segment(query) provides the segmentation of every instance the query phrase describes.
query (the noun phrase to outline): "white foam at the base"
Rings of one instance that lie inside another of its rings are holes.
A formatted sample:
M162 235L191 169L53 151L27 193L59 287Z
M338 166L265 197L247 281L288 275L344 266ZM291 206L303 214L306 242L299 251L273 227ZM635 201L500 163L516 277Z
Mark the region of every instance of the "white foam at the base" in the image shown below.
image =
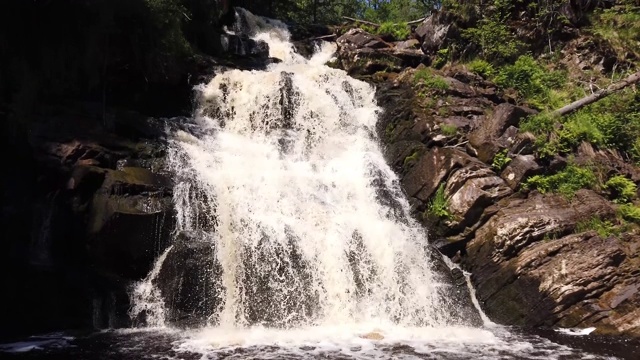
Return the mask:
M507 328L496 325L489 328L453 327L402 327L389 324L370 323L314 327L309 327L289 330L257 327L243 329L218 327L202 329L184 333L185 339L176 343L176 351L202 354L202 359L239 359L256 356L262 359L297 358L303 359L316 358L379 359L412 359L421 358L470 359L522 358L527 359L561 359L566 358L597 359L602 358L588 354L584 354L563 345L556 344L546 339L535 336L525 337L511 333Z
M562 333L570 335L579 336L583 336L591 334L592 332L596 330L596 328L594 327L590 327L588 328L560 328L556 329L556 331Z

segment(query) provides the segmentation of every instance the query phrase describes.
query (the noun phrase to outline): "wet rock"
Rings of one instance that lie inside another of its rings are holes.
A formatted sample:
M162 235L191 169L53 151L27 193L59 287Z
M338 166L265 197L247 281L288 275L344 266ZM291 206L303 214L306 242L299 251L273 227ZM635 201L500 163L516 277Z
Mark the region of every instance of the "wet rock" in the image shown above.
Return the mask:
M454 265L445 261L442 255L436 249L429 249L429 261L438 275L443 286L444 293L447 298L450 305L449 320L455 323L468 326L481 326L483 323L479 313L473 304L467 281L462 271Z
M542 172L542 167L535 161L535 157L532 155L514 155L501 174L501 177L512 190L517 190L521 182L528 177L538 174Z
M114 275L129 279L140 279L148 273L156 255L149 249L164 249L170 243L172 223L172 204L168 179L142 168L125 168L121 171L108 169L104 174L105 178L99 189L91 196L87 210L84 210L84 206L76 208L77 212L87 211L87 234L90 238L88 250L100 272L110 277Z
M191 233L181 232L176 238L163 263L157 278L156 282L165 300L165 306L167 310L167 316L166 320L175 326L186 327L201 326L206 324L218 305L222 304L221 284L216 283L216 279L220 280L221 268L216 259L215 248L215 243L203 233Z
M495 203L499 200L511 194L512 190L507 186L502 179L495 175L493 171L483 164L472 162L464 167L453 172L449 177L446 183L445 192L448 196L449 202L449 210L455 219L449 226L453 228L463 228L471 225L478 221L485 208Z
M427 202L439 185L451 172L455 168L464 166L471 162L478 161L458 149L434 147L425 154L407 174L402 180L402 185L409 196L417 198L423 202Z
M230 34L221 34L221 40L223 51L238 56L253 56L266 59L269 55L269 47L266 42L252 39L246 36Z
M508 127L518 125L520 120L527 116L535 113L535 111L527 108L512 105L507 103L503 103L495 107L493 115L485 118L485 121L476 128L469 136L469 143L475 150L479 159L486 163L490 163L495 155L501 148L498 144L498 139L504 134Z
M492 292L488 293L483 290L479 296L484 303L488 315L500 322L527 326L596 327L596 333L610 333L640 336L640 324L636 320L640 312L637 306L640 302L636 277L631 269L638 266L638 258L628 258L629 252L621 241L613 237L603 239L591 231L535 243L524 249L521 253L498 266L491 262L486 268L494 267Z

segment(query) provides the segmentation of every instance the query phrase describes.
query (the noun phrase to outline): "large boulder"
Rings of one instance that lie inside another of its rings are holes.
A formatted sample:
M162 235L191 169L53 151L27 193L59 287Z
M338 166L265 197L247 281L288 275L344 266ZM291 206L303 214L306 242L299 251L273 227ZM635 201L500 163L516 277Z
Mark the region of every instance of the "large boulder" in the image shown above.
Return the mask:
M535 113L535 111L521 106L516 106L506 103L502 103L495 107L493 115L486 117L484 122L480 124L469 136L469 143L479 160L489 164L498 151L502 148L507 148L515 142L515 134L502 138L509 127L517 127L521 119Z
M457 27L454 23L452 17L449 13L441 11L437 11L425 19L415 30L416 35L422 44L421 47L423 52L429 55L434 54L440 49L447 46L449 41L455 40L459 35L460 33Z
M478 162L467 154L458 149L434 147L421 157L416 164L406 175L402 180L402 184L408 196L413 197L423 202L427 202L431 196L436 190L440 184L451 172L455 168L461 167L473 162Z
M221 268L216 258L215 245L211 238L204 233L187 233L183 232L178 235L163 262L155 282L165 301L166 320L173 325L181 326L201 326L207 323L217 306L221 305L223 301L221 291L221 285L216 280L221 278Z
M354 28L345 33L336 40L338 46L337 57L340 67L352 75L365 75L372 74L378 71L399 71L408 66L414 67L428 60L418 49L411 48L404 45L398 47L391 43L386 42L381 38L368 33L362 29Z
M528 177L541 173L543 169L535 160L534 155L513 155L512 159L502 171L501 176L510 188L514 190L517 190L521 182Z
M501 178L496 175L492 170L483 164L472 162L462 168L455 170L449 177L446 183L445 192L449 200L449 211L453 218L449 227L459 231L474 224L479 220L485 209L512 193L512 191Z
M489 316L500 323L527 326L552 326L581 327L594 326L601 332L639 335L640 324L631 319L637 316L638 290L633 281L638 264L637 252L638 239L633 237L625 241L612 237L604 239L593 233L573 234L577 224L596 218L605 220L614 218L615 212L608 201L589 190L579 190L572 200L553 194L543 195L535 193L526 199L505 199L499 212L479 229L467 247L467 253L462 262L473 274L472 279L477 291L478 298Z

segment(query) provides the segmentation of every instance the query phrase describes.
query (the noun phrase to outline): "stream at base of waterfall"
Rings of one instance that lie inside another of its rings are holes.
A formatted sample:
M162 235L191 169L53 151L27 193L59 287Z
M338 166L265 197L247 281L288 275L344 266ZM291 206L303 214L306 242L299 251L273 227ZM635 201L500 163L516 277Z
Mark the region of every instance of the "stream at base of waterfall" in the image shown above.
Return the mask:
M598 341L596 347L588 347L588 331L569 334L551 332L541 335L498 326L484 319L480 325L467 314L478 311L453 301L453 288L432 262L425 230L410 215L410 207L397 178L382 156L375 129L378 113L373 86L349 77L345 72L326 66L335 49L327 42L308 60L295 53L284 24L243 13L239 30L269 44L271 57L281 59L263 71L224 70L198 89L198 108L188 130L173 132L168 151L168 170L175 178L174 199L177 226L174 244L164 251L147 277L133 288L130 316L141 328L104 331L89 335L51 334L0 346L0 354L21 358L134 359L606 359L637 351L635 345Z

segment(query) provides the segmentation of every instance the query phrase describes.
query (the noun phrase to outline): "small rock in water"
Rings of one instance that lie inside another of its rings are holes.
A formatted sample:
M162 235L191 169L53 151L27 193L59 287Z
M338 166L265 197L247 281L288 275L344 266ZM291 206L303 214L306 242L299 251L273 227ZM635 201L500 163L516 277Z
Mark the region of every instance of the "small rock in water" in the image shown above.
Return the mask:
M366 334L359 336L364 339L375 340L380 340L384 339L384 336L378 332L373 331Z

